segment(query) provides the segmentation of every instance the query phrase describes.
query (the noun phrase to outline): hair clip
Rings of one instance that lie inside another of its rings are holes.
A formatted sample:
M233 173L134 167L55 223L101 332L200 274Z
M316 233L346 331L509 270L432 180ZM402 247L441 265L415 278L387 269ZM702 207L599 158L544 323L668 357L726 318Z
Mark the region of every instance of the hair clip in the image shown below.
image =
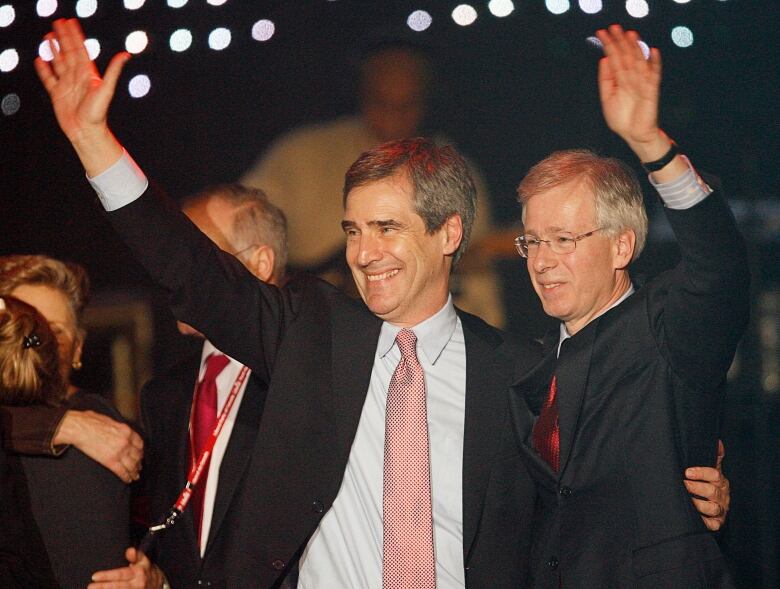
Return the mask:
M24 349L28 349L32 347L40 347L42 343L38 335L36 334L32 334L24 337L24 341L23 345Z

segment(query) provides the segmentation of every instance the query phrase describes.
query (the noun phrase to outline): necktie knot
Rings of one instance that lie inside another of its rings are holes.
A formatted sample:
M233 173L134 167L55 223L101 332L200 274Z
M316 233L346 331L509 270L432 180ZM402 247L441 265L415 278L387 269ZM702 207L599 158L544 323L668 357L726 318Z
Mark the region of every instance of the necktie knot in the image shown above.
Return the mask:
M214 381L229 363L228 357L223 354L215 353L209 356L206 362L206 368L202 382L206 383L207 382Z
M408 360L417 359L416 350L417 337L413 331L409 329L403 329L396 335L396 340L403 359Z

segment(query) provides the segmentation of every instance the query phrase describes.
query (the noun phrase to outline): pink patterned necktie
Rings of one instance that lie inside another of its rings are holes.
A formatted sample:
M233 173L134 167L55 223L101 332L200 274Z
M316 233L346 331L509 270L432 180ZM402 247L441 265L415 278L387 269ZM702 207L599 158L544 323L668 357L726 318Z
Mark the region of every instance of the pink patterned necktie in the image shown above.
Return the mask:
M230 362L226 355L215 353L208 356L204 377L197 386L193 403L192 425L190 434L191 446L191 460L193 465L198 460L208 439L212 433L216 424L218 411L216 378ZM200 541L205 490L208 473L208 461L204 467L204 472L194 489L191 497L192 509L199 545Z
M383 502L383 589L435 589L436 585L432 514L425 376L416 354L417 339L413 331L403 328L395 338L402 356L391 379L387 396L384 459Z

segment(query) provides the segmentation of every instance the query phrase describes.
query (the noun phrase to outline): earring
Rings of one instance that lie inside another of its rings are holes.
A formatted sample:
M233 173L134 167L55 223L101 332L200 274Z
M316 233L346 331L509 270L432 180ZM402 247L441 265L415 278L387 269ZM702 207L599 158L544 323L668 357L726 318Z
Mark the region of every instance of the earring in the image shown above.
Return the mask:
M81 361L80 360L76 360L72 362L72 368L77 371L81 369L82 367L83 366Z

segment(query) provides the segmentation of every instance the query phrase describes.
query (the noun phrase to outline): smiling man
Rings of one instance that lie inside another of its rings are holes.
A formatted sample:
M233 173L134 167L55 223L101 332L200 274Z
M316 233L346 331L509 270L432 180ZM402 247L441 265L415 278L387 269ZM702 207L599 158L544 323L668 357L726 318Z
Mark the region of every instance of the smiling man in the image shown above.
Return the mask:
M608 126L624 140L641 161L661 199L681 250L682 263L635 291L628 268L644 247L648 227L641 191L633 173L621 162L583 150L556 152L532 168L517 190L523 206L524 234L515 241L546 313L560 320L560 329L548 337L545 361L518 382L512 400L518 437L540 490L532 563L535 587L553 589L581 587L671 588L728 587L734 586L714 538L696 515L687 494L696 487L679 476L688 466L715 462L720 401L727 371L747 321L749 273L745 245L723 196L707 184L657 125L661 64L656 48L646 61L639 47L637 34L615 26L597 33L607 53L599 67L601 104Z

